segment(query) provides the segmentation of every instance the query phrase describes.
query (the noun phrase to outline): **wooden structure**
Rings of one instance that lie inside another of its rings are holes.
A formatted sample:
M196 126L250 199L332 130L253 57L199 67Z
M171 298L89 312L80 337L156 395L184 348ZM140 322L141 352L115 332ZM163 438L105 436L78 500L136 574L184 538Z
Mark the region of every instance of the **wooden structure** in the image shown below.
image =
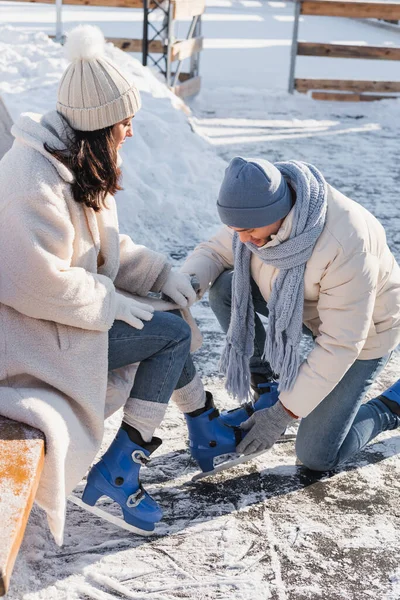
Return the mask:
M56 5L56 34L52 37L61 42L63 41L62 24L62 5L104 6L142 9L144 18L143 25L143 35L141 39L121 38L106 38L125 52L142 52L142 63L146 66L149 62L157 67L165 77L167 85L178 95L182 97L187 97L199 92L201 82L199 74L199 56L203 46L203 39L201 35L201 16L205 10L205 0L17 0L24 2L38 2ZM189 20L190 24L186 39L175 40L174 31L175 23L180 20ZM149 18L155 10L161 11L163 18L162 22L153 21ZM190 67L189 72L181 73L182 63L185 59L190 59Z
M1 518L0 563L0 596L6 595L8 589L11 574L18 551L22 541L28 519L35 496L44 462L44 438L41 432L28 426L0 417L0 512Z
M289 93L296 91L306 93L311 90L313 98L321 100L356 101L368 101L386 98L392 98L394 94L400 93L400 81L395 82L387 81L375 81L303 79L295 79L295 66L297 56L306 56L400 61L400 47L390 47L360 46L348 44L337 44L306 42L298 42L298 36L299 20L301 15L355 18L400 19L400 2L372 2L360 0L295 0L295 17L293 30L292 51L289 80Z

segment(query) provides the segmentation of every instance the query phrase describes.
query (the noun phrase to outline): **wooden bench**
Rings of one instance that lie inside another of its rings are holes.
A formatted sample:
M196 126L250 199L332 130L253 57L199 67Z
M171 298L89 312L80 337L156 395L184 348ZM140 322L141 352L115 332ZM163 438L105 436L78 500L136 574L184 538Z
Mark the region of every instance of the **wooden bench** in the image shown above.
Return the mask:
M12 570L22 541L26 526L36 493L43 466L45 446L43 434L36 429L0 416L0 514L1 528L0 551L0 596L6 595L8 589Z

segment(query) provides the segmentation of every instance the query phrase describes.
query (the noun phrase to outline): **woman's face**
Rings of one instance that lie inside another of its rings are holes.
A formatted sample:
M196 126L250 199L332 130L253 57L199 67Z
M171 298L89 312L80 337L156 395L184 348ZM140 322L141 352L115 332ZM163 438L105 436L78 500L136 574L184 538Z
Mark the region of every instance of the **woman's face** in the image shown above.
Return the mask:
M133 117L129 117L121 122L115 124L112 129L112 133L115 144L117 151L121 148L127 137L133 137L132 122Z

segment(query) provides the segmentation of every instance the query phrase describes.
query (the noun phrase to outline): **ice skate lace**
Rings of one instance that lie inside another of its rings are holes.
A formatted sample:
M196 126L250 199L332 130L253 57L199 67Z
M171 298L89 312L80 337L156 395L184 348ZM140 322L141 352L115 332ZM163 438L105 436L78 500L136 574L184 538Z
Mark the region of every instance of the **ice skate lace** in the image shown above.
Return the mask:
M149 463L150 459L143 451L139 450L134 450L136 451L133 451L131 456L133 461L134 462L138 464L145 465Z
M145 495L145 493L142 487L140 487L136 492L132 494L127 498L126 505L130 508L134 508L139 505L140 501L141 502Z

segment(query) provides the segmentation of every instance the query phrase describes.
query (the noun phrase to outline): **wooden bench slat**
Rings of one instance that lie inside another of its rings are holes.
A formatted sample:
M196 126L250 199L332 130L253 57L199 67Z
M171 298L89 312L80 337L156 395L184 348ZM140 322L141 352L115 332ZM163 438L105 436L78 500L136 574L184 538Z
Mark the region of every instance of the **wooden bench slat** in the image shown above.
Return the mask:
M400 19L400 3L382 2L369 2L341 0L305 0L301 2L300 13L303 15L328 16L354 18L370 18L391 19L395 20Z
M35 429L26 425L12 421L0 416L0 504L1 526L0 555L0 595L4 595L8 590L11 574L23 537L30 512L33 504L44 462L44 437L42 433Z
M174 9L173 12L174 19L178 20L183 19L188 19L203 14L205 10L205 0L173 0ZM96 6L109 7L134 8L143 9L144 4L142 0L63 0L63 4L68 5ZM32 2L50 4L55 4L55 0L17 0L23 2ZM157 7L156 3L149 0L149 8L155 8Z
M340 44L334 44L307 42L299 42L298 47L297 54L303 56L327 57L336 58L352 58L367 59L390 60L400 60L400 48L386 47L367 46Z
M173 88L171 88L174 93L181 98L189 97L195 95L200 91L201 85L201 76L196 76L198 77L193 77L176 86Z
M395 82L387 81L375 81L353 80L306 79L295 79L295 89L300 92L306 93L310 90L317 90L346 91L357 92L400 93L400 81Z
M174 0L174 12L173 17L177 20L184 20L192 18L195 16L200 16L205 12L206 4L206 0Z
M396 99L396 96L383 95L350 93L330 92L322 92L314 91L311 95L313 99L317 100L326 101L353 102L368 102L386 99Z
M177 60L182 61L201 51L203 48L203 37L196 37L185 40L175 42L172 46L171 51L171 60L173 61Z

